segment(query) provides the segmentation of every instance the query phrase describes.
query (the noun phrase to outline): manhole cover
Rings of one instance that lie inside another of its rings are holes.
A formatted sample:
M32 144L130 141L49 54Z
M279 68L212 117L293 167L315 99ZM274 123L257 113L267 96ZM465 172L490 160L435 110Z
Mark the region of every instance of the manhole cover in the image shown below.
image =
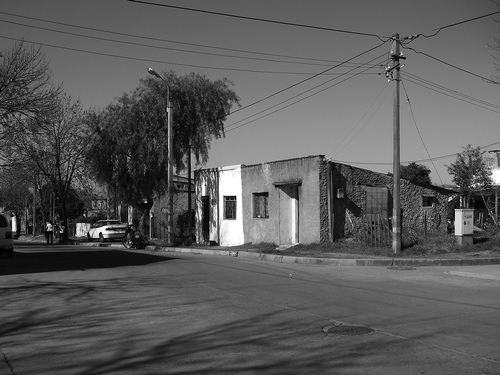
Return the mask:
M389 266L391 267L387 267L387 269L394 270L413 270L417 269L415 267L405 266Z
M353 336L370 334L370 333L374 332L374 330L368 327L360 326L354 326L342 325L340 326L330 326L325 328L324 330L326 333L335 335L340 336Z

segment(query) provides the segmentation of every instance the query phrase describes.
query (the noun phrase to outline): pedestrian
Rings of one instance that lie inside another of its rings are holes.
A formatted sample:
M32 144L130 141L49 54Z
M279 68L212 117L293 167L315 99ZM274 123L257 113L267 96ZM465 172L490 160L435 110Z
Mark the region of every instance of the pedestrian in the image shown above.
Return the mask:
M53 244L53 226L51 222L49 220L46 224L46 234L47 244Z
M63 243L63 242L65 227L63 223L61 223L61 225L59 227L59 242L60 244Z

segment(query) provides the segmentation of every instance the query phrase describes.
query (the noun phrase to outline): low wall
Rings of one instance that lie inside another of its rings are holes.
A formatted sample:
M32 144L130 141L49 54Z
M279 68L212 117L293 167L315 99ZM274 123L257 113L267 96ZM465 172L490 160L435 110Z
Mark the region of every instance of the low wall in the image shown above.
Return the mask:
M86 237L91 225L90 223L76 223L76 231L75 236L78 237Z

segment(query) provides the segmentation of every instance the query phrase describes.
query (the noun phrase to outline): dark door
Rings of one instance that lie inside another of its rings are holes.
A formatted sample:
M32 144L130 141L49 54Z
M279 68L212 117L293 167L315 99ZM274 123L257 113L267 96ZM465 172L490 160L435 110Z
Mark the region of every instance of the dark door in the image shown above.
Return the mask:
M202 230L203 240L207 242L210 238L210 200L209 196L202 196Z

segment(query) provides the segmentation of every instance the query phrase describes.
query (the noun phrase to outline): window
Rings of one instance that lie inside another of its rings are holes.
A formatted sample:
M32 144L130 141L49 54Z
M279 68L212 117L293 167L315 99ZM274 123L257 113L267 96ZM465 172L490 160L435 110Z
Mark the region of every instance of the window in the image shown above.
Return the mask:
M434 201L434 196L424 196L426 195L422 196L422 206L425 207L432 207L432 205Z
M224 219L236 219L236 196L224 196Z
M269 218L269 216L268 203L269 193L265 192L267 193L254 193L253 196L253 217L256 218Z

